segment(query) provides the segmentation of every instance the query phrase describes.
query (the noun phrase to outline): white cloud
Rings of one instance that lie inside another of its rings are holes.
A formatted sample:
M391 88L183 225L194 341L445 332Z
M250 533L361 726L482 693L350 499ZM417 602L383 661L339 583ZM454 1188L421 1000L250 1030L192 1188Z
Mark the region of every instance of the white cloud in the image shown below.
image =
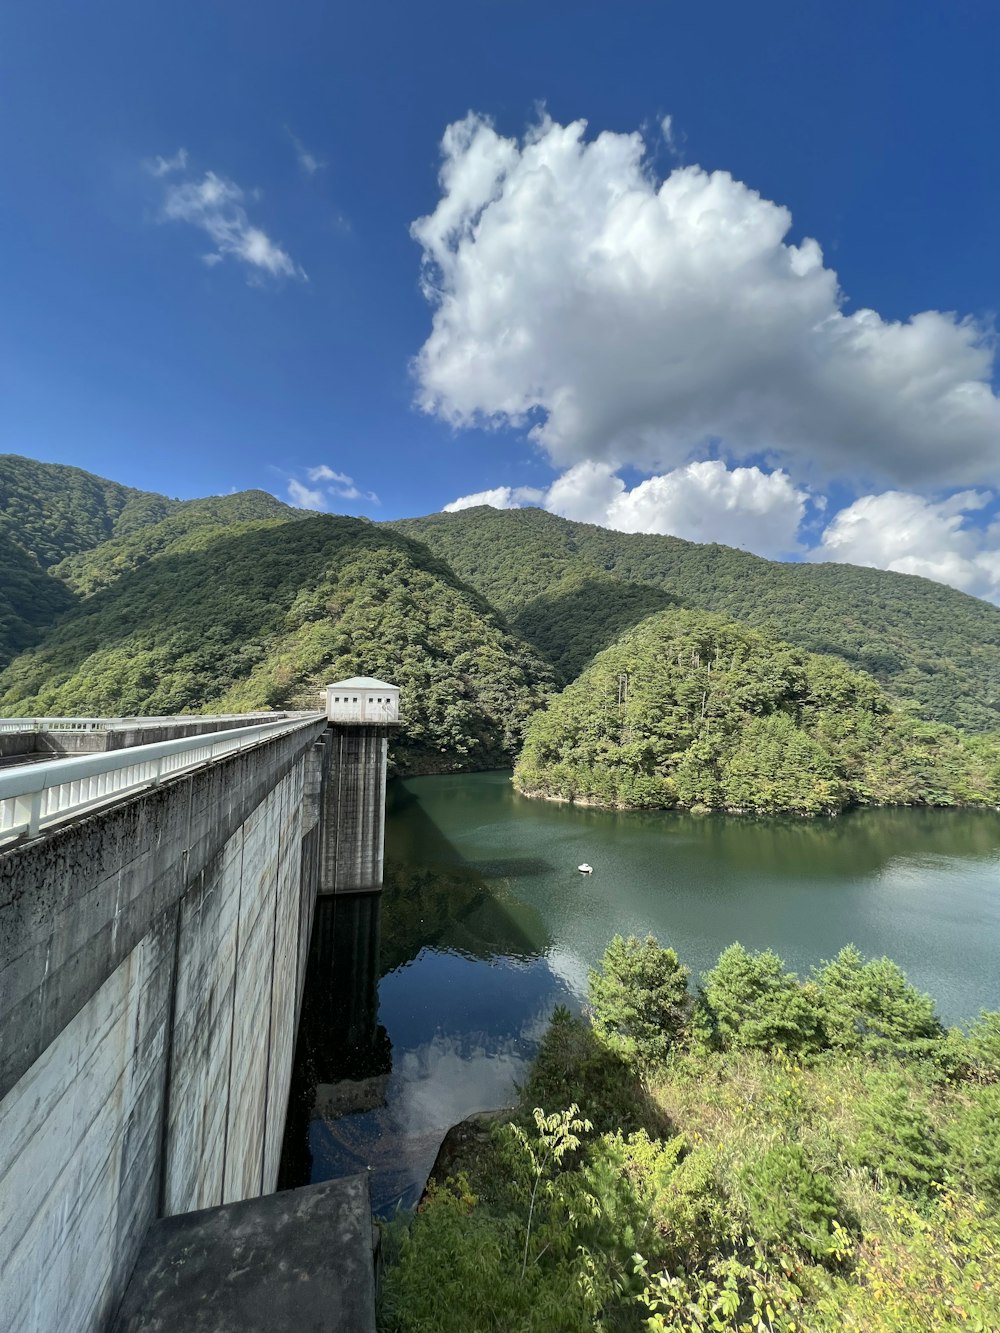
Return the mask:
M785 471L766 472L755 466L729 469L719 460L696 462L640 482L630 490L609 464L586 460L567 470L546 489L500 487L462 497L443 507L448 513L484 504L503 509L536 504L562 517L626 532L669 534L700 542L719 542L769 555L786 555L801 550L797 534L810 494L794 485Z
M161 156L146 160L143 164L148 172L155 177L159 177L185 169L188 157L187 149L181 147L173 157L165 159Z
M299 165L303 172L310 176L325 168L326 163L307 149L302 142L291 130L286 130L294 147Z
M925 310L905 322L888 322L869 309L844 314L842 293L815 240L789 244L790 213L727 174L683 166L661 183L652 175L640 134L603 133L585 143L585 122L562 126L544 118L520 143L499 135L488 121L471 114L445 131L439 205L411 228L424 253L424 293L435 305L432 330L415 362L419 407L457 426L505 423L527 428L557 466L570 467L585 460L666 473L718 440L733 458L762 453L804 475L860 475L903 483L969 484L997 474L1000 404L989 385L994 353L985 329L951 314Z
M292 477L287 483L288 495L293 505L302 508L322 511L328 507L325 495L321 490L310 489Z
M661 136L670 154L676 159L680 159L682 155L682 149L686 136L678 132L674 124L672 115L667 114L660 118L659 125Z
M331 481L346 485L353 485L353 480L347 475L333 470L327 465L323 464L318 466L307 469L307 475L311 481Z
M361 500L369 504L379 505L380 501L376 492L361 490L349 475L336 471L324 463L304 469L309 482L326 484L311 490L294 478L288 479L288 490L293 502L301 507L316 509L330 509L330 500Z
M920 575L994 601L1000 601L1000 525L970 527L966 516L989 505L994 497L990 491L969 490L935 503L915 494L896 491L862 496L838 513L824 531L819 545L809 558L871 566L896 572Z
M245 192L232 181L209 171L199 180L189 179L166 184L163 202L163 217L168 220L185 222L197 227L209 236L216 249L202 256L202 262L211 267L230 257L248 265L253 272L305 280L306 274L279 244L271 240L263 230L250 222L244 204ZM169 164L158 158L153 175L160 176L184 168L187 159L183 149Z
M444 512L454 512L482 505L490 506L499 509L510 509L538 503L544 499L546 492L535 488L525 487L512 488L507 486L482 491L461 497L445 505Z

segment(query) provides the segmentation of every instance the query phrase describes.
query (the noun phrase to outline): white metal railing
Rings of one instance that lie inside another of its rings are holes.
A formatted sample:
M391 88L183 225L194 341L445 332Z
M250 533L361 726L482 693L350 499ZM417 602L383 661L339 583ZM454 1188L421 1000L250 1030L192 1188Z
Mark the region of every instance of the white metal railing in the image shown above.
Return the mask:
M324 714L316 712L256 725L77 757L59 759L0 772L0 848L23 838L35 836L58 823L155 786L165 780L256 745L323 721Z
M272 718L276 720L299 716L299 714L286 712L272 713L262 712L258 714L221 715L187 714L117 718L97 717L56 717L0 718L0 733L52 730L77 731L101 731L125 728L141 730L171 723L216 723L261 718Z

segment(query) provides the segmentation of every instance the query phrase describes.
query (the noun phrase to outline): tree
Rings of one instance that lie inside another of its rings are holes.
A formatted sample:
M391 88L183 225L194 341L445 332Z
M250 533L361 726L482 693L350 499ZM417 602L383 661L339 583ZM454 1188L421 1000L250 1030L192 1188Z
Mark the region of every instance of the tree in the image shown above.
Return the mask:
M722 1049L756 1049L801 1052L818 1049L821 1044L820 1018L814 988L802 987L794 973L785 973L783 961L771 949L753 955L737 942L722 952L715 967L705 974L701 996L702 1022L708 1029L715 1044Z
M599 970L589 973L589 995L595 1032L613 1051L645 1068L662 1061L671 1045L683 1038L689 1016L688 969L680 964L674 950L661 947L654 936L649 935L642 941L631 935L627 940L616 934L606 949Z
M934 1002L910 984L899 966L887 958L865 961L855 946L847 945L833 961L825 964L816 974L824 1027L829 1044L837 1050L876 1053L917 1054L926 1053L930 1044L944 1037L944 1030L934 1010Z

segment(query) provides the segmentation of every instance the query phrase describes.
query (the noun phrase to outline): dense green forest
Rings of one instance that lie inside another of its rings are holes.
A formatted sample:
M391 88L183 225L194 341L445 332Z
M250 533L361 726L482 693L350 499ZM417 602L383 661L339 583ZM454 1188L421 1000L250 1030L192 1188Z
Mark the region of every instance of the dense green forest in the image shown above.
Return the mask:
M205 528L225 529L240 523L272 519L288 520L308 518L306 511L291 509L266 492L252 490L227 496L181 502L169 517L103 543L94 548L62 560L51 569L52 574L67 585L80 597L86 597L114 583L117 579L165 553L170 554L191 533Z
M189 523L179 515L66 566L69 578L99 589L62 618L38 647L23 654L0 674L0 713L11 715L93 713L165 713L204 709L234 711L287 706L320 706L320 686L343 675L370 674L399 682L406 727L396 752L400 765L424 768L490 767L512 762L526 722L552 685L550 668L509 632L481 597L464 586L418 542L364 520L304 515L299 522Z
M300 514L261 490L192 501L181 501L119 485L75 468L41 463L14 455L0 455L0 646L0 667L31 645L80 599L157 554L164 546L192 527L210 524L222 525L259 518L297 518Z
M945 725L921 722L894 707L878 682L833 658L810 654L773 636L708 612L670 610L649 617L607 649L529 725L514 781L523 793L628 807L688 807L758 813L822 814L856 804L997 804L1000 799L1000 746L983 737L965 737Z
M964 1329L996 1333L1000 1319L1000 1013L983 1013L967 1034L943 1029L933 1006L887 958L867 961L850 946L804 981L787 972L779 956L730 946L692 994L688 970L654 939L614 938L590 981L590 1020L557 1008L515 1109L472 1137L444 1180L432 1181L417 1212L386 1227L379 1323L382 1333L581 1333L590 1329L684 1333L706 1329L761 1333L897 1333Z
M7 533L45 569L71 555L88 550L113 537L124 535L165 518L183 502L123 486L73 467L41 463L15 455L0 455L0 530Z
M919 716L976 731L1000 729L1000 608L923 578L846 565L771 562L730 547L696 544L673 537L629 534L567 521L537 509L501 511L484 507L400 522L399 528L425 543L510 619L513 628L559 669L564 684L575 677L597 651L609 645L628 625L671 603L717 611L757 627L768 628L807 651L836 655L873 675ZM630 586L614 597L615 583Z

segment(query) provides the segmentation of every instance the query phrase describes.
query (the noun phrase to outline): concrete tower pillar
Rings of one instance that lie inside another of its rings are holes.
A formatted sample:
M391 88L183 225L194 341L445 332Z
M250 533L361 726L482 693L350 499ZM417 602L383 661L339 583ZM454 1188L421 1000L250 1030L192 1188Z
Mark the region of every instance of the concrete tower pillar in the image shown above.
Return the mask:
M330 753L322 810L323 833L319 885L319 894L338 894L381 890L383 875L385 799L388 735L398 727L398 687L363 676L327 686Z

